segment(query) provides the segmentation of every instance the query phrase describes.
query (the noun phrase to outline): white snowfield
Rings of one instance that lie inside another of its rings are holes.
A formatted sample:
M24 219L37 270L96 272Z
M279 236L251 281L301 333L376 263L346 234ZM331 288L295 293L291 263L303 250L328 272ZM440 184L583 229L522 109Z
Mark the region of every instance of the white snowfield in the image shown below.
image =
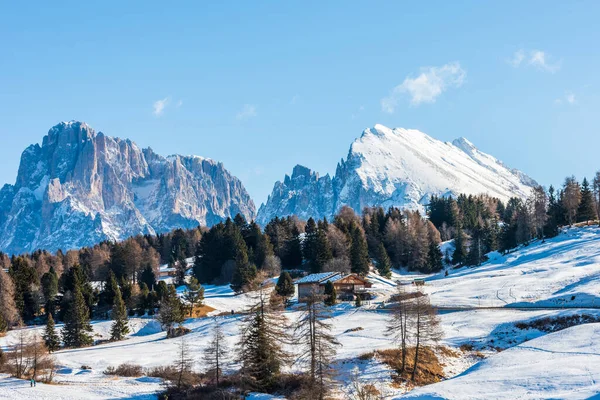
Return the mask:
M600 382L600 325L594 324L582 325L552 334L535 329L521 329L514 326L518 322L529 322L544 318L570 317L584 314L600 319L600 309L595 309L600 291L600 228L588 227L567 230L556 238L519 249L507 256L493 255L491 261L479 267L451 271L447 278L443 273L426 277L425 290L430 293L434 304L448 306L469 306L475 308L443 311L440 316L444 333L442 344L453 348L460 354L460 358L443 358L446 375L454 378L407 394L424 398L583 398L600 392L596 382ZM150 318L131 318L131 332L126 340L87 348L62 350L54 353L59 367L55 384L30 388L28 382L0 376L0 399L152 399L161 388L161 381L151 378L120 378L104 375L105 368L126 362L152 367L171 364L175 359L179 339L168 339L156 321ZM396 280L406 283L423 275L394 273L391 280L370 274L376 298L357 308L351 303L337 304L332 310L333 333L341 344L337 356L340 381L348 381L356 372L364 383L372 383L384 393L386 399L397 399L405 390L391 386L392 370L376 359L358 361L357 356L379 349L389 349L396 345L384 333L389 314L382 306L395 291ZM240 314L230 315L230 310L240 311L253 301L251 294L235 295L228 286L205 286L205 303L216 309L214 314L225 313L221 318L229 346L233 348L239 339ZM193 331L184 337L190 347L198 372L203 370L202 353L209 339L212 318L188 319L184 325ZM108 338L112 321L95 321L93 325L96 340ZM473 355L457 349L463 344L470 344L489 358L482 361ZM15 341L18 331L11 331L0 340L0 345L4 350ZM297 319L298 313L294 307L285 312L291 323ZM510 310L498 297L521 308ZM573 306L581 308L533 308L539 306ZM231 358L225 373L238 367ZM347 385L340 385L340 398L349 398L344 393ZM25 332L42 331L43 327L28 327ZM254 398L270 398L257 393ZM83 365L90 366L92 370L82 370ZM291 370L296 371L302 366L296 365Z
M390 203L396 203L395 197L409 198L422 204L433 194L455 196L460 193L473 194L485 193L504 200L514 196L526 198L535 182L520 171L508 168L494 157L480 151L465 138L456 139L452 143L439 141L422 132L412 129L396 128L392 129L379 124L366 130L352 145L350 152L360 159L360 166L356 171L364 186L371 189L375 192L391 196Z
M576 326L535 339L509 349L480 362L455 378L418 389L401 398L416 399L585 399L596 396L600 393L600 323Z
M458 270L450 271L448 278L442 273L432 277L426 282L425 289L434 304L443 307L503 307L507 306L524 307L600 307L600 229L596 226L566 229L557 237L547 240L543 243L535 242L505 256L495 253L490 254L490 261L478 267L465 267Z

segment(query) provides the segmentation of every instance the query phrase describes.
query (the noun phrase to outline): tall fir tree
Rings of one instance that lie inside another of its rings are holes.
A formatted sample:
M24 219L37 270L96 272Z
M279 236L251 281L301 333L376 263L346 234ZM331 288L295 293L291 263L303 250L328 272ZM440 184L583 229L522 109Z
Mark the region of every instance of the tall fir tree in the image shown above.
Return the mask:
M45 302L45 311L47 315L55 313L56 303L56 297L58 293L58 277L53 266L51 266L48 272L44 273L41 279L42 291L44 296Z
M427 267L430 272L438 272L442 270L443 266L443 255L437 242L430 238L429 243L428 250L427 263Z
M183 299L189 304L189 316L192 317L195 306L202 306L202 302L204 299L204 287L201 286L195 277L191 277L189 283L188 283L183 295Z
M67 309L64 318L64 325L62 331L63 342L66 347L75 347L73 348L88 346L92 344L93 340L90 334L93 330L90 323L89 315L89 311L79 283L77 283L72 293L72 299L67 304Z
M331 281L332 280L328 280L325 285L324 292L324 303L328 306L332 306L336 304L337 300L337 295L335 287Z
M280 296L286 299L286 300L293 296L295 292L295 286L292 279L290 275L287 271L283 271L280 275L277 282L275 289L276 293Z
M112 314L113 323L111 327L111 340L116 341L122 340L129 332L127 313L126 307L121 295L121 291L118 287L114 297L113 305Z
M380 275L387 278L391 278L391 262L384 245L383 242L380 242L377 249L376 259L377 263L377 269Z
M589 184L586 178L584 178L581 187L581 194L580 196L581 200L577 209L577 222L586 222L593 221L597 219L596 210L594 196Z
M456 264L461 265L466 262L467 257L466 240L465 235L460 224L459 225L456 231L455 240L454 238L455 249L452 256L452 263L456 265Z
M50 352L54 352L60 348L60 340L59 336L56 331L55 326L55 322L53 318L51 313L49 313L48 316L45 331L43 336L44 342L46 346Z
M359 226L353 224L350 231L351 239L350 254L351 272L364 276L368 275L369 269L369 259L367 242Z

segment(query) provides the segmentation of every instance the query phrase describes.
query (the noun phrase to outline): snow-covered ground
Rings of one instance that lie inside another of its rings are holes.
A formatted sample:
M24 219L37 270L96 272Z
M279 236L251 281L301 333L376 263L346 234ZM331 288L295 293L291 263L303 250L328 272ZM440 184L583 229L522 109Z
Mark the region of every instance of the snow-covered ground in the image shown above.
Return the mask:
M576 307L600 307L600 228L596 227L566 229L557 237L548 240L544 243L536 242L507 255L503 256L498 253L490 253L490 261L478 267L465 267L451 272L447 278L443 273L428 278L424 290L431 295L432 304L449 307L461 306L502 307L506 306L531 307L563 306Z
M597 381L600 369L589 365L588 358L599 365L597 344L589 344L586 338L600 333L599 324L591 324L547 335L547 331L518 328L516 323L526 323L544 318L568 317L583 314L600 319L600 309L511 309L498 299L513 295L511 305L555 306L560 305L593 307L600 292L600 228L591 227L568 230L556 238L520 249L504 257L494 254L491 261L479 267L451 271L448 277L441 274L426 277L425 290L430 293L434 304L450 307L465 306L481 306L496 308L442 311L440 316L444 333L442 344L456 350L458 357L444 358L446 376L462 375L436 385L411 392L410 396L429 396L464 398L458 395L462 390L473 398L481 398L478 385L504 393L511 391L511 372L522 378L514 382L516 392L533 398L546 397L540 388L547 388L549 397L564 398L569 390L578 389L581 397L600 390L592 380ZM105 368L127 362L147 367L163 366L174 362L179 339L168 339L156 321L150 318L131 318L131 333L125 341L102 344L88 348L63 350L55 353L59 369L55 385L41 385L30 389L28 382L0 376L0 398L62 399L105 398L141 399L152 398L161 387L159 380L148 378L118 378L102 374ZM359 361L358 356L380 349L392 348L395 344L384 333L390 312L384 307L395 290L396 281L407 283L421 275L396 273L388 280L371 273L370 277L376 297L359 308L350 303L339 304L332 308L333 333L341 344L337 357L341 380L347 380L354 374L358 374L363 382L372 383L390 398L400 397L404 390L391 386L391 368L375 359ZM205 303L215 309L213 315L220 314L229 347L233 347L239 338L240 311L253 302L251 294L235 295L228 286L205 286ZM195 361L195 370L202 371L202 350L207 346L212 318L189 319L183 324L193 332L185 336ZM93 325L96 339L108 339L111 321L95 321ZM10 331L0 342L4 349L14 341L19 331ZM285 314L292 323L299 314L294 305ZM464 352L457 349L466 344L473 345L473 352ZM28 327L25 332L42 331L43 327ZM480 362L474 351L489 358ZM235 368L234 362L230 362L226 372ZM415 287L408 283L405 288L412 291ZM488 392L487 398L495 398L493 392ZM559 341L560 345L552 346L552 340ZM90 366L91 370L81 369L83 365ZM566 369L563 380L560 369Z
M600 323L576 326L529 341L499 353L480 362L455 378L415 390L403 398L424 399L554 399L585 399L598 396L600 390Z

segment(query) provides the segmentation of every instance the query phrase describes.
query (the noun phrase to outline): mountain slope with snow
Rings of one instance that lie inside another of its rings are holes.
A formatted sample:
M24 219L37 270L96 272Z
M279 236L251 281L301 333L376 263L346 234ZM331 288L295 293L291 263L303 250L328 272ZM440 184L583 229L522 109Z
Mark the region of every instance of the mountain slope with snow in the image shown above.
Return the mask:
M432 195L455 196L462 193L471 194L485 193L505 201L514 196L523 198L527 196L536 182L520 171L509 168L492 156L480 151L466 139L461 138L450 143L437 140L417 130L397 128L391 129L381 125L364 130L362 135L352 143L348 156L338 164L334 178L322 177L302 166L296 166L291 177L286 176L284 182L277 182L266 203L259 208L258 221L263 224L275 216L296 215L303 217L330 217L346 204L359 212L366 206L394 206L418 210Z
M92 245L103 240L120 240L136 234L151 234L168 231L177 227L190 228L199 225L211 225L239 213L250 219L255 215L254 204L240 181L229 173L221 163L195 156L173 156L166 158L158 155L150 149L141 149L133 142L107 136L101 132L97 133L85 123L72 121L58 124L48 132L41 145L31 145L23 152L15 185L5 185L0 191L0 250L10 253L19 253L42 248L51 251Z
M599 323L576 326L526 342L497 354L475 365L455 378L415 390L406 396L397 397L404 399L482 399L486 398L503 399L585 399L600 394L600 325Z

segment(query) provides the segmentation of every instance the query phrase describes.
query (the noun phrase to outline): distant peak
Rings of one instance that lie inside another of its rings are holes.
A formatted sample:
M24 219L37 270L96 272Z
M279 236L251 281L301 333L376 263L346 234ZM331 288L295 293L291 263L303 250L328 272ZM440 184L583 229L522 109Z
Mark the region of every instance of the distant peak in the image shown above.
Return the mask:
M71 120L73 121L64 121L54 126L49 130L47 135L43 139L42 147L62 142L73 143L79 143L93 138L96 136L96 132L88 125L84 122Z
M470 153L476 150L478 150L477 149L474 144L467 139L463 137L460 137L456 139L451 143L455 146L467 153Z
M366 135L373 135L379 137L383 137L390 134L393 134L393 130L381 124L375 124L374 127L365 129L361 137L363 137Z
M292 175L291 178L293 179L297 177L302 176L311 177L312 173L311 169L299 164L297 164L293 169Z

